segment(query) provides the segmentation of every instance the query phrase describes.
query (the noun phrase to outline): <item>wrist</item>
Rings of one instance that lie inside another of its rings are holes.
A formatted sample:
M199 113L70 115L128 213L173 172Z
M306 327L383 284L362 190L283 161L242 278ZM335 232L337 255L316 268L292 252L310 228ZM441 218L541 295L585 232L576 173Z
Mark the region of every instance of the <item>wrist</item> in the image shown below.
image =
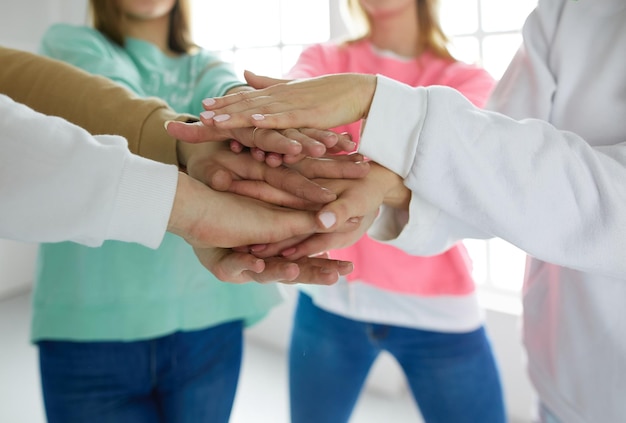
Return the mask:
M175 197L166 230L185 239L189 232L189 218L185 215L187 208L186 202L189 197L190 199L190 188L191 177L179 171Z
M405 186L402 178L392 171L376 163L372 163L376 173L376 178L381 181L384 193L383 200L383 204L390 207L408 210L411 197L411 191Z
M358 75L361 79L359 84L355 84L358 88L358 93L360 97L359 103L362 108L362 117L363 119L367 118L375 92L377 84L377 79L376 75L362 74L364 75Z

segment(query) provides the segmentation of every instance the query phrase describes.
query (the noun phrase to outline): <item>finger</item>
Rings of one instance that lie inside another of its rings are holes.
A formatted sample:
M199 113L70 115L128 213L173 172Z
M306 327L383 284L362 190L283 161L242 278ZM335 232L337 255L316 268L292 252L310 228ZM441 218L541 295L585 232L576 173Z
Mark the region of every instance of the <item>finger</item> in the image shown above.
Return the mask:
M189 123L177 121L169 121L165 123L166 132L173 137L181 141L192 143L198 143L212 141L223 141L228 139L229 137L226 132L212 125L207 126L200 122Z
M336 154L340 152L345 152L352 153L357 150L357 145L352 139L351 135L346 132L338 135L338 141L335 146L334 146L327 151L330 153Z
M296 260L304 257L316 255L323 253L332 247L335 248L331 244L332 241L331 234L315 234L306 238L302 242L280 251L280 255L291 260Z
M262 201L279 206L292 208L300 210L317 210L320 206L320 202L312 202L294 195L272 186L263 181L242 180L240 181L232 181L227 191Z
M368 174L370 167L369 163L362 161L354 161L347 157L339 156L337 158L327 159L316 159L308 158L293 165L289 164L289 167L296 170L306 177L312 179L316 178L333 179L356 179L364 177Z
M236 283L243 283L252 280L250 274L264 271L265 265L264 261L250 254L234 252L228 249L214 248L200 249L202 248L194 248L194 251L202 264L221 281Z
M297 163L309 156L307 156L304 154L299 154L297 155L285 155L281 158L285 164L292 164Z
M231 186L232 186L233 180L232 174L227 170L223 168L216 164L216 165L207 168L205 172L204 177L198 179L200 180L211 188L217 191L228 191Z
M344 231L351 230L353 224L358 221L359 217L378 209L381 204L376 201L363 195L358 191L350 190L345 192L336 200L323 206L318 212L316 217L322 226L329 232L340 230Z
M315 235L307 234L305 235L296 236L285 240L270 244L259 244L246 246L246 252L249 252L255 256L263 259L278 256L283 256L282 252L292 247L300 244L308 238ZM301 255L295 258L299 258L305 255Z
M266 153L265 158L265 163L269 166L275 168L281 166L284 162L284 157L295 157L293 156L284 156L280 154L276 153L273 153L269 152L271 153Z
M245 148L245 146L241 143L240 142L235 140L231 140L230 143L230 150L235 153L241 153Z
M290 284L291 283L296 283L295 281L300 275L300 266L296 263L283 259L279 259L277 260L265 261L265 269L261 272L256 273L252 272L248 272L247 276L251 278L251 280L261 283L278 282Z
M251 156L258 162L262 162L261 163L265 162L266 153L262 150L256 147L252 147L250 151Z
M256 89L263 89L276 84L290 82L286 79L274 79L274 78L257 75L249 70L244 70L244 77L249 85Z
M326 145L316 139L297 129L287 129L280 132L286 137L292 139L298 142L302 145L302 153L312 157L322 157L326 152ZM318 132L308 131L313 135L321 136L321 131ZM323 131L327 133L329 131ZM336 139L333 144L336 143Z
M293 169L284 166L273 168L265 168L263 179L272 186L303 199L316 203L324 204L336 199L337 195L330 190L317 184Z
M308 136L324 144L327 148L327 153L331 151L335 152L335 154L339 152L352 152L356 150L357 144L352 141L352 137L346 132L339 134L329 130L324 130L312 128L301 128L299 131Z
M300 268L300 273L296 279L298 283L325 285L330 285L336 283L340 276L344 276L353 271L353 267L352 263L338 260L333 260L322 258L308 257L304 257L296 261Z

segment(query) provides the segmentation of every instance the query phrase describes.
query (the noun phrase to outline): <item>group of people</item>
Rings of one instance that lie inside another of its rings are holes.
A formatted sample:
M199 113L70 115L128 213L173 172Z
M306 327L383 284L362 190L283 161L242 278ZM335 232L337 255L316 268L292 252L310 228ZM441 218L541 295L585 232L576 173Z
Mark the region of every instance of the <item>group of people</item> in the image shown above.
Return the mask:
M33 172L22 178L25 193L36 177L60 186L80 174L90 175L74 193L36 189L27 196L0 186L1 197L22 199L6 217L19 221L28 209L25 240L52 242L68 239L76 242L41 245L33 317L33 340L39 346L44 396L48 421L227 421L238 380L243 328L262 318L281 298L273 284L224 284L219 280L337 283L334 287L302 287L290 349L290 393L292 421L347 421L371 364L379 352L387 349L401 365L425 422L505 422L506 418L499 377L475 297L469 260L461 243L464 238L501 237L530 253L524 288L523 335L530 377L538 393L540 422L619 422L626 413L618 394L626 391L622 307L626 269L620 253L626 236L623 220L626 189L618 178L626 173L625 130L619 119L626 114L625 65L618 53L626 43L626 4L620 0L541 0L524 25L522 45L498 85L481 69L452 59L432 0L350 0L350 6L365 19L367 31L350 40L313 46L305 50L286 81L246 74L247 85L237 80L227 64L189 42L185 0L161 0L148 7L132 0L91 1L94 28L55 25L44 35L41 53L113 80L119 86L59 67L58 79L85 77L84 87L100 84L107 96L127 97L128 107L117 106L92 129L85 115L103 106L98 97L84 97L85 111L48 103L40 112L59 115L59 108L92 133L121 133L138 152L170 166L129 154L120 136L97 136L57 118L41 116L2 96L4 139L18 158L35 153L43 135L55 138ZM161 142L140 140L163 115L168 129ZM63 199L49 215L34 210L37 200L55 195ZM349 150L353 144L340 133L348 132L359 153L315 160L327 151ZM2 175L12 181L20 163L0 159ZM37 106L37 85L28 95L10 94L13 100ZM5 223L1 235L21 238L20 227ZM0 53L39 63L42 59L3 49ZM161 97L176 113L157 100L138 100L118 84L143 97ZM106 239L140 242L153 249L109 240L93 249ZM105 193L101 198L88 191L96 183Z

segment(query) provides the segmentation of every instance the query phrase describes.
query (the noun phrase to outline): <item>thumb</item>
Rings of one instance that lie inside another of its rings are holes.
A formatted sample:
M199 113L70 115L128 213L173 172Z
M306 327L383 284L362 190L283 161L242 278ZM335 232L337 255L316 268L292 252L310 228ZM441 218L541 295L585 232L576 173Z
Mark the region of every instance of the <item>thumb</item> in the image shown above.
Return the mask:
M261 89L269 87L278 84L290 82L290 80L284 79L279 79L263 76L259 76L250 71L246 70L244 72L244 77L249 85L256 89Z
M164 124L167 133L174 138L181 141L191 143L199 143L213 141L223 141L228 139L228 136L221 132L219 128L209 127L200 122L195 122L167 121Z

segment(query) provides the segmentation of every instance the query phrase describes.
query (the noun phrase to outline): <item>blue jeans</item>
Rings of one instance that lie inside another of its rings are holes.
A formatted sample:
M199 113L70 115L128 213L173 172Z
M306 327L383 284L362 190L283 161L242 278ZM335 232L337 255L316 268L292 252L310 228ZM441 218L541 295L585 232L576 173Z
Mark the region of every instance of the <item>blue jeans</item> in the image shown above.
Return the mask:
M236 321L197 331L180 332L151 340L128 342L84 342L40 341L39 348L42 387L48 423L213 423L228 422L235 394L242 359L242 321Z
M426 423L502 423L506 421L502 390L496 365L484 327L468 333L444 333L356 321L327 312L315 306L309 296L301 293L297 305L289 355L290 400L292 423L343 423L348 421L373 362L381 351L385 350L395 357L406 375L411 391Z

